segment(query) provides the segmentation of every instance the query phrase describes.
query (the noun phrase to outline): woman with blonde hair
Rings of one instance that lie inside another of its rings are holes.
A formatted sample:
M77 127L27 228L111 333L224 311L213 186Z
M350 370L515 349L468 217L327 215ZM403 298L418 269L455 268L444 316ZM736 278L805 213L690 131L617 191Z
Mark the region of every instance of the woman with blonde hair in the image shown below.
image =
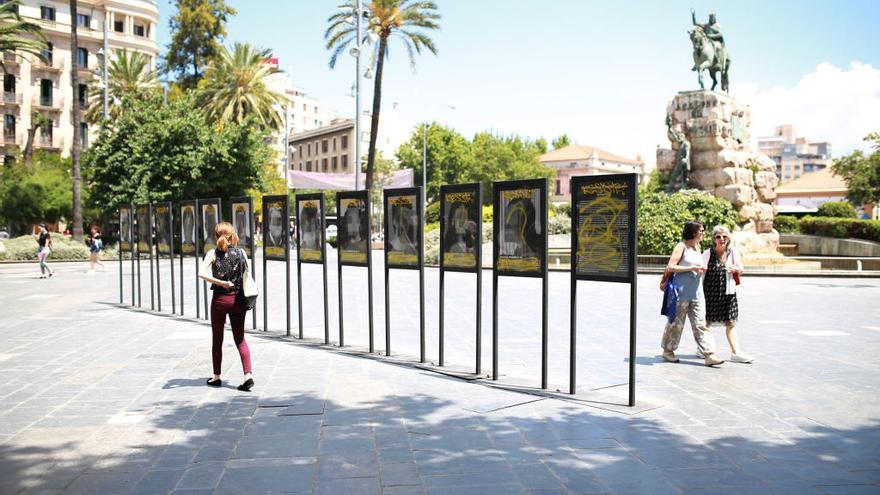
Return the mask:
M249 264L245 251L236 247L239 239L232 225L228 221L215 224L214 231L216 242L216 248L209 251L205 256L199 271L199 277L212 284L211 288L214 292L210 308L212 332L212 346L213 378L207 380L207 385L219 387L222 383L220 378L222 357L223 333L227 315L229 316L234 340L240 354L244 375L244 381L237 389L249 392L254 385L249 348L245 340L244 325L247 307L238 295L243 292L243 284Z
M706 269L703 281L703 288L706 300L706 320L709 327L714 323L723 323L726 328L726 335L731 351L730 361L737 363L750 363L755 359L741 352L735 331L735 327L738 317L738 305L736 289L740 275L743 271L742 261L732 245L732 239L730 230L721 224L713 228L713 246L703 252L703 258Z

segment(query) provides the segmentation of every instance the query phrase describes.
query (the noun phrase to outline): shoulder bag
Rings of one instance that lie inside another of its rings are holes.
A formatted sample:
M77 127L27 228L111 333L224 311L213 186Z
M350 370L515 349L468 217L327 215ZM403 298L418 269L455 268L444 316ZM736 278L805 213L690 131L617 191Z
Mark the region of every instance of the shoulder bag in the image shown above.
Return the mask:
M242 290L237 293L237 297L239 300L248 310L252 310L256 306L257 298L259 294L258 286L254 280L249 269L249 264L246 256L240 248L239 251L239 256L243 259Z

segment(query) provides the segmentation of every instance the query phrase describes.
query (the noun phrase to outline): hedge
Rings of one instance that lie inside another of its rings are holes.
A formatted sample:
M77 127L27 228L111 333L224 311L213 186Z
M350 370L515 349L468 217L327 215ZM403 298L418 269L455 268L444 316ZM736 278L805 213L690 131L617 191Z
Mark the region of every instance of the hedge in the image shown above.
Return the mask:
M789 215L779 215L774 218L774 228L780 233L796 234L801 233L800 221L797 217Z
M651 192L644 188L639 190L638 246L639 254L665 255L671 253L677 243L681 241L682 226L688 221L695 220L702 222L709 233L715 225L724 225L732 230L736 223L737 215L730 202L703 192L680 192L670 195L663 193ZM708 248L711 243L711 235L706 234L701 248Z
M822 204L818 207L817 214L818 217L832 217L852 219L857 219L858 215L853 205L845 201L838 202L827 202Z
M845 218L807 216L800 220L800 225L801 233L806 234L839 238L857 238L876 242L880 242L880 220L864 220Z
M26 235L2 241L5 249L0 250L0 260L7 261L36 261L38 244L33 236ZM52 240L53 246L50 260L88 260L90 252L88 246L81 242L75 242L66 236L59 234L52 234ZM102 256L102 260L109 260L118 259L116 250L112 248L106 248Z

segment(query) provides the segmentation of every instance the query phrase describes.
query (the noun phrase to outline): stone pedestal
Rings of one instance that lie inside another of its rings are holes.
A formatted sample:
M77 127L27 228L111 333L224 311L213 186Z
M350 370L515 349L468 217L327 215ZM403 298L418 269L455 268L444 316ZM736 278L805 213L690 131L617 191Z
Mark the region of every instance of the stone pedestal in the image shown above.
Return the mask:
M740 227L736 236L743 243L739 248L745 251L775 252L778 245L778 234L773 228L775 189L778 184L775 162L767 156L750 150L750 107L726 94L705 90L680 92L668 105L666 112L672 116L672 125L686 136L691 145L691 169L688 187L702 190L730 201L739 214ZM657 167L663 173L673 169L678 144L669 135L672 149L657 149Z

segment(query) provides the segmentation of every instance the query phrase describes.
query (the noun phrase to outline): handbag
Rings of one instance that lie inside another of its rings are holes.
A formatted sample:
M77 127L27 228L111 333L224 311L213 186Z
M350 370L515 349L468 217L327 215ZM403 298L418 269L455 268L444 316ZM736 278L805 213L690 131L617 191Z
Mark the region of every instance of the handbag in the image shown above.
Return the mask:
M736 286L740 285L741 281L741 273L737 271L732 271L731 274ZM730 255L732 264L736 265L733 251L731 251Z
M241 303L248 310L254 309L256 305L259 292L258 287L252 276L248 265L247 258L243 253L241 249L239 249L239 255L243 259L242 290L237 293L237 297Z
M675 321L677 314L677 305L679 292L680 288L675 283L675 278L671 272L666 281L664 289L664 295L661 307L661 314L666 316L669 323Z

